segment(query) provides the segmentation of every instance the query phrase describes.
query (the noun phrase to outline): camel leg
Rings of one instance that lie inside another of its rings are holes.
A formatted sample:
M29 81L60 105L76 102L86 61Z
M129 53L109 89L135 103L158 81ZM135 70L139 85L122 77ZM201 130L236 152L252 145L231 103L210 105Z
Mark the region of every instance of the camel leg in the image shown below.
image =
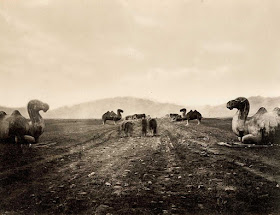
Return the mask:
M187 120L187 122L186 126L190 125L189 124L189 120Z
M199 125L200 124L200 120L198 119L197 118L198 124Z
M261 135L257 135L249 134L242 137L242 143L246 144L250 144L254 143L257 144L261 143L262 139Z

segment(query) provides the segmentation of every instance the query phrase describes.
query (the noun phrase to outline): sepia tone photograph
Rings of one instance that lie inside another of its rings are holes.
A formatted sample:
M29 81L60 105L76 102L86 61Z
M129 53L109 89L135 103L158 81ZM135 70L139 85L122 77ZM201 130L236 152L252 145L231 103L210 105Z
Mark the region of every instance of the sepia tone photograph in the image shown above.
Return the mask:
M74 215L207 215L222 214L273 215L280 214L280 141L280 2L276 0L267 1L259 0L0 0L0 105L0 214L7 215L45 214Z

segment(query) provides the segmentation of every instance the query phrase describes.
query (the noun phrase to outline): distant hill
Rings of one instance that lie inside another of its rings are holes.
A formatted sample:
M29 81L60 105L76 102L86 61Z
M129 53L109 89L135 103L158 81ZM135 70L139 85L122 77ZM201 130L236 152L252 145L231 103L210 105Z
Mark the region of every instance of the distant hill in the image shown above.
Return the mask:
M154 117L161 117L166 115L167 113L174 112L176 113L183 106L175 105L177 104L161 103L157 102L146 99L135 98L131 97L118 97L114 98L111 98L93 101L93 102L82 103L80 104L68 107L63 107L49 111L44 115L49 118L67 118L65 119L74 118L100 118L105 112L109 111L113 111L116 113L117 109L121 109L124 110L123 116L130 115L136 113L145 113Z
M187 108L187 111L196 109L205 117L231 117L235 114L235 110L230 110L226 108L226 103L221 105L213 106L208 105L202 106L196 106L180 105L167 103L163 103L152 101L147 99L143 99L130 97L119 97L115 98L111 98L93 101L93 102L82 103L80 104L68 107L63 107L49 111L44 115L48 118L100 118L104 112L113 110L115 112L119 108L124 110L123 116L130 115L136 113L145 113L150 115L153 117L162 117L169 113L180 113L179 110L184 107ZM280 97L276 97L272 98L264 97L256 96L258 97L248 97L251 106L250 115L256 113L259 108L263 106L267 108L267 110L271 110L275 107L280 106Z
M41 114L45 118L62 118L67 119L90 118L101 118L102 114L109 110L115 112L119 108L124 110L123 116L130 115L136 113L145 113L154 117L162 117L169 113L176 113L180 114L179 110L184 107L187 108L187 111L197 109L201 113L203 117L231 117L235 114L236 110L228 110L226 107L226 103L227 101L223 104L215 106L206 105L204 106L196 106L180 105L168 103L164 103L153 101L147 99L143 99L131 97L118 97L112 98L98 100L90 102L83 103L71 106L66 106L55 109L51 109L47 112ZM271 98L267 97L255 96L257 97L249 97L250 107L250 111L249 115L252 115L257 112L258 109L263 106L269 111L276 107L280 107L280 97L275 97ZM14 108L0 107L0 110L4 110L8 114L12 112L13 110L18 109L25 117L28 116L26 108Z

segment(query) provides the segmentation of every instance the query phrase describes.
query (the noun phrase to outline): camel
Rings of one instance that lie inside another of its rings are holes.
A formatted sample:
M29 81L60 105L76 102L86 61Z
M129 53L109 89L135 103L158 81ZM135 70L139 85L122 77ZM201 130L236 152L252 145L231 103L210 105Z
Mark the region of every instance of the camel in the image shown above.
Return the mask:
M133 116L131 115L129 115L125 117L125 120L132 120L133 118Z
M146 117L146 115L144 114L135 114L133 115L132 116L133 121L134 120L141 119L144 117Z
M152 137L153 136L157 135L157 123L156 119L152 118L154 119L148 119L148 123L149 129L152 133Z
M123 132L124 132L125 136L127 137L131 137L133 132L133 122L126 120L125 122L124 120L120 126L120 133Z
M142 132L142 136L147 136L148 121L146 118L147 117L143 117L141 121Z
M182 119L181 115L173 113L171 113L169 114L170 120L171 121L173 122L174 121L181 121L181 117Z
M190 125L189 124L189 120L194 120L195 118L198 122L198 126L201 122L202 116L197 110L192 111L192 110L190 111L186 114L184 119L188 121L187 122L186 126Z
M122 118L121 113L123 113L123 110L119 109L117 110L117 114L112 111L110 112L108 111L102 115L103 126L104 124L105 126L106 121L109 120L113 120L115 125L117 120L118 121Z
M234 133L238 136L239 141L246 144L251 144L249 143L258 144L265 143L265 144L274 142L275 133L279 133L280 117L280 109L276 108L271 112L269 112L263 107L260 108L255 115L253 115L248 121L247 118L250 109L250 105L248 100L243 97L239 97L233 100L232 100L227 103L227 108L231 110L235 108L238 110L234 116L232 120L232 129Z
M176 118L179 114L174 113L170 113L169 116L171 120L177 119Z
M181 110L180 108L180 112L182 112L182 116L178 114L174 117L172 121L180 121L187 120L186 115L186 108L182 108Z
M37 143L40 135L44 132L45 124L43 119L39 112L42 109L45 113L49 109L49 105L38 100L30 100L27 106L28 113L30 117L30 120L23 117L18 110L13 111L12 115L7 115L4 111L0 111L0 140L5 142L22 143Z

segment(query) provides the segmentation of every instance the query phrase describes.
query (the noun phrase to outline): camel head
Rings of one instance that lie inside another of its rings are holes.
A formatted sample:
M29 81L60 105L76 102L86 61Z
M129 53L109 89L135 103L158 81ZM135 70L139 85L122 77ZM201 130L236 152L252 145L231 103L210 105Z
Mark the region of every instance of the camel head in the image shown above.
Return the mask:
M241 119L245 119L245 121L247 117L249 112L250 106L248 99L247 99L244 97L239 97L235 99L228 102L227 104L227 108L231 110L235 108L239 110L240 112L240 117Z
M50 106L46 103L44 103L38 100L30 100L27 106L28 111L29 110L31 110L35 112L40 112L38 111L43 110L44 112L48 111L49 107Z
M182 112L186 113L187 109L186 111L186 108L183 108L179 111Z
M235 108L239 110L243 110L244 109L249 108L249 102L246 98L242 97L239 97L235 99L228 102L227 104L227 108L231 110Z
M117 111L118 113L122 113L125 112L121 109L118 109Z

